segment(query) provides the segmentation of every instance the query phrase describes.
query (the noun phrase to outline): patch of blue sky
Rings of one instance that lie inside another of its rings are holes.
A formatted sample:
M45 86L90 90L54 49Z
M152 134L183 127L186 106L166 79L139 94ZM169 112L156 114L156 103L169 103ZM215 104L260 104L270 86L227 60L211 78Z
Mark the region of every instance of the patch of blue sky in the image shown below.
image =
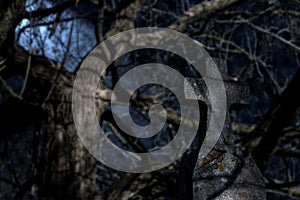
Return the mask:
M51 1L43 0L26 0L25 9L27 12L31 12L39 9L44 9L51 8L53 6Z
M96 40L94 26L91 22L86 19L76 19L69 21L57 23L56 28L53 28L53 24L48 25L47 23L55 21L58 15L54 14L34 22L27 19L23 19L16 29L16 36L22 29L18 42L22 46L28 51L32 48L38 55L44 55L50 59L60 62L64 62L64 66L67 70L72 71L76 69L86 55L96 44ZM32 11L40 8L35 4L39 1L29 0L27 2L27 11ZM65 10L60 17L60 22L61 20L75 16L75 12L71 10ZM51 7L50 3L46 1L43 1L44 8L42 9ZM32 23L32 28L30 27L30 23Z

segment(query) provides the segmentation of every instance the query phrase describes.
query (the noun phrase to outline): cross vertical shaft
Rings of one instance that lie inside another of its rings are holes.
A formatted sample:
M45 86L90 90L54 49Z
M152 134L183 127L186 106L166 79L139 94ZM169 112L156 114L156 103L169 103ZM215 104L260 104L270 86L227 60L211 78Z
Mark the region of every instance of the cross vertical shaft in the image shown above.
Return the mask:
M261 174L250 155L235 144L235 138L231 129L231 123L229 111L233 105L242 105L248 103L249 89L247 85L231 78L228 76L227 71L226 61L218 59L208 60L206 65L207 69L214 62L216 63L222 76L222 80L214 80L217 81L223 81L226 91L227 107L226 118L222 133L217 143L211 152L203 158L202 156L199 156L196 162L193 174L193 199L209 199L213 198L218 199L266 199L263 180ZM207 119L210 120L211 110L211 106L208 92L205 87L205 83L203 79L187 78L185 81L185 97L188 99L192 99L204 102L207 106Z

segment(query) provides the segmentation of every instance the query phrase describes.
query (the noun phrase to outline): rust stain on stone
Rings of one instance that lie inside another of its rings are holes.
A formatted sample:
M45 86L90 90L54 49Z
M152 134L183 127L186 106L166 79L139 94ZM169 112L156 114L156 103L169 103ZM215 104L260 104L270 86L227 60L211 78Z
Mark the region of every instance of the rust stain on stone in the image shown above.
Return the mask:
M208 156L204 158L202 162L201 167L206 165L213 161L214 160L220 157L224 153L220 152L213 150Z
M244 192L237 192L238 196L242 199L246 199L248 196L248 194Z
M224 164L222 164L218 165L218 167L219 171L223 172L225 169L223 165Z

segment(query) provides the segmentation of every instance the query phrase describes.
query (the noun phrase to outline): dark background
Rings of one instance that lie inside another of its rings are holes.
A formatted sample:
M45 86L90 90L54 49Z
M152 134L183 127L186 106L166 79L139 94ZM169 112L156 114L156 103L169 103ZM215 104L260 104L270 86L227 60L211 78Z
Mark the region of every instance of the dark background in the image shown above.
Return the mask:
M299 67L300 37L299 33L300 21L300 1L269 0L247 1L236 0L218 1L166 0L162 1L148 0L94 0L60 1L34 0L23 1L17 0L6 1L0 0L0 13L0 199L170 199L174 198L180 160L159 171L143 174L127 174L115 171L95 161L82 146L74 128L71 110L71 98L73 82L81 63L89 51L99 43L110 36L129 29L148 26L170 28L181 32L202 43L207 52L213 57L226 60L229 74L232 78L248 84L251 92L249 103L243 110L235 110L231 112L233 134L237 135L236 145L251 153L262 174L266 185L267 199L300 199L300 146L299 133L300 74ZM119 130L111 116L109 101L111 90L119 78L130 69L140 64L154 61L168 64L187 77L198 77L191 68L183 59L162 51L148 49L134 52L125 55L111 65L99 85L95 100L98 112L99 122L104 127L113 142L123 148L138 152L149 151L164 145L176 134L178 122L171 117L164 128L153 141L143 141L127 136ZM131 106L131 112L138 124L149 123L147 111L153 102L158 102L178 113L177 98L167 89L152 84L138 90ZM160 93L159 97L153 98L156 93Z

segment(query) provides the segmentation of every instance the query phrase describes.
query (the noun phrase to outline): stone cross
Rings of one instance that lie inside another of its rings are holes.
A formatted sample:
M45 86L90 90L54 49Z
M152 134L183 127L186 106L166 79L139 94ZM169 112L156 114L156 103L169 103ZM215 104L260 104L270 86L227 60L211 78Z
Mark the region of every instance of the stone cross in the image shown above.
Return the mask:
M218 59L214 59L214 61L218 67L222 77L226 92L227 104L227 111L225 123L220 137L216 145L210 153L204 158L198 157L192 175L193 199L248 199L262 199L260 200L266 199L264 184L261 174L250 155L235 144L235 138L232 132L229 110L233 105L239 105L248 103L249 90L248 86L228 76L227 71L226 61ZM208 96L208 92L205 88L205 83L203 79L186 78L184 83L190 83L185 85L185 98L192 99L204 102L207 106L206 115L210 117L210 104ZM209 60L208 62L213 62L213 60Z

